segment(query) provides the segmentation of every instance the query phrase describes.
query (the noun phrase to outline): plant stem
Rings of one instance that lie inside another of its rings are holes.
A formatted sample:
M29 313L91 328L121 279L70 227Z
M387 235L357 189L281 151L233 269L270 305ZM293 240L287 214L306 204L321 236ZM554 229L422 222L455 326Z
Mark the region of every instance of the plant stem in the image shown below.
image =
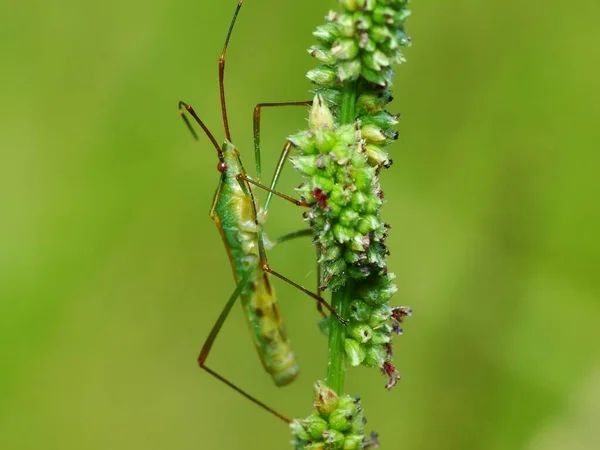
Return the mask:
M327 381L329 386L339 395L343 395L346 364L345 351L344 347L346 335L345 325L342 324L332 316L330 317L329 338L329 357L327 375ZM340 107L340 120L341 124L349 124L354 122L356 118L355 107L357 95L355 82L346 82L343 87L342 94L342 99ZM341 289L332 293L332 306L342 318L347 318L347 313L348 305L352 297L352 284L349 280L346 285Z
M327 375L327 384L339 395L343 395L346 364L345 349L344 347L346 334L345 326L334 317L330 315L329 334L329 357ZM348 304L350 300L351 287L347 285L345 287L337 291L332 294L332 306L338 313L341 317L346 318L347 314Z
M357 87L356 82L346 82L343 87L342 94L342 99L340 107L340 120L341 124L348 124L353 123L356 119L356 114L355 109L357 94Z

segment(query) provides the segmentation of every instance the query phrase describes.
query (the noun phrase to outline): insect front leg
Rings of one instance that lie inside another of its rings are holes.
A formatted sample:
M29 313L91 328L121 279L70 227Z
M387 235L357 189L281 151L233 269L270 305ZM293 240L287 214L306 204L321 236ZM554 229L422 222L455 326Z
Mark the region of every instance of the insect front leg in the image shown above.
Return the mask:
M288 102L279 102L259 103L255 106L253 116L253 132L254 138L255 160L257 180L261 181L261 173L262 169L261 164L260 139L260 125L262 108L293 106L311 106L313 101L309 100L310 101ZM278 167L275 177L278 178L281 168Z

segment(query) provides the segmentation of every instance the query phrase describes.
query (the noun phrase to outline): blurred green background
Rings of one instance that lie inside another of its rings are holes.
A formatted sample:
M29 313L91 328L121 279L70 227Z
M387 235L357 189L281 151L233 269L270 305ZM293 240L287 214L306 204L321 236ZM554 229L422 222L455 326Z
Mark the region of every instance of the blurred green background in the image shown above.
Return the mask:
M218 177L215 156L207 140L194 143L175 112L178 99L189 101L222 141L217 84L217 60L236 1L112 1L98 3L27 0L0 6L0 349L0 448L5 449L121 449L290 448L287 428L197 368L195 356L233 287L229 264L208 212ZM415 1L408 29L415 45L405 53L409 62L397 70L392 112L402 112L401 138L391 150L395 165L382 176L387 199L383 217L392 224L390 268L399 276L396 304L411 304L415 313L396 342L396 360L405 378L393 392L384 391L385 379L374 370L353 370L348 377L348 393L361 394L369 421L387 449L600 449L600 249L599 228L600 59L598 21L600 2L588 0L565 5L538 0L516 4L460 0L451 2ZM311 32L335 2L248 0L241 13L228 55L227 86L233 137L253 174L251 110L256 102L310 99L304 73L315 64L304 50L313 43ZM313 381L325 376L327 343L317 330L314 303L281 283L275 284L302 369L296 384L276 389L260 367L239 307L226 325L210 359L211 365L289 416L305 416L311 409ZM306 113L299 108L264 113L264 174L270 174L285 136L305 126ZM271 266L300 282L313 285L314 253L307 240L271 251ZM284 202L274 201L267 230L272 237L302 227L301 212ZM280 188L290 193L300 179L289 169Z

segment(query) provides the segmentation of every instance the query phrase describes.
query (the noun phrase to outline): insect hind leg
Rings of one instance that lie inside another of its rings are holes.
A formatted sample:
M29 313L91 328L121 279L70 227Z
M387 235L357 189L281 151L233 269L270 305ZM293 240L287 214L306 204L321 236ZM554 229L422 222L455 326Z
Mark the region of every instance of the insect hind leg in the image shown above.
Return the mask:
M248 282L252 272L248 271L241 280L227 302L204 343L197 360L199 367L207 372L225 384L245 397L252 402L275 416L286 423L290 423L292 421L253 396L207 366L206 361L209 355L213 345L225 321L237 299L238 299L242 290Z

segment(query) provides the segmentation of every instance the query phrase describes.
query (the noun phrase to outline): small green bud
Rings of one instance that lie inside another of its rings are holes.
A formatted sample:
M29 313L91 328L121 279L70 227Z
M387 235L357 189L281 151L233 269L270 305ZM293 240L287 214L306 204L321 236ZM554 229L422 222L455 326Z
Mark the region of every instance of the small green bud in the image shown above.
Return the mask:
M377 44L366 34L365 34L360 42L360 48L364 50L363 55L366 54L374 52L377 48Z
M356 58L348 60L344 61L340 61L337 65L338 69L338 76L341 81L354 80L358 78L361 73L361 63L360 59Z
M351 204L352 208L357 211L359 212L363 212L364 206L367 200L367 196L365 193L361 192L355 192L352 197Z
M330 272L333 276L337 276L344 272L346 268L346 262L342 259L338 259L333 261L332 261L327 265L325 269Z
M363 448L364 434L351 434L346 436L344 443L343 450L362 450Z
M378 6L374 8L372 16L374 22L380 24L393 25L395 20L395 12L392 8L383 6Z
M329 450L325 443L321 442L316 442L308 444L296 448L299 448L303 450Z
M349 248L344 249L344 260L349 264L355 264L362 260L366 259L365 258L364 254L360 253Z
M307 78L313 82L319 85L323 86L330 87L335 85L337 80L337 75L336 70L329 66L320 66L307 72Z
M333 128L333 116L330 109L326 105L321 96L317 95L313 98L313 103L310 111L309 120L309 126L312 128Z
M357 229L363 236L374 230L379 226L379 220L376 216L372 215L368 215L362 217L358 223Z
M296 190L296 191L303 200L306 201L312 200L312 190L309 185L304 184L299 187L294 189ZM310 219L310 214L305 214L306 218Z
M337 165L342 166L348 164L348 154L349 150L348 145L344 142L340 140L334 145L329 154L332 160L336 161Z
M354 39L340 39L331 49L331 54L336 58L340 60L349 60L354 58L357 56L359 49L357 44Z
M369 320L372 316L373 312L371 308L364 301L356 299L358 300L353 300L350 304L350 318L357 321L361 322L365 322Z
M396 38L398 41L399 45L400 45L404 47L410 47L411 44L411 40L409 36L402 30L397 30L396 33Z
M323 252L321 258L324 260L333 260L338 258L341 257L342 251L342 249L338 246L332 246Z
M325 128L314 128L311 130L314 144L318 149L320 153L327 153L330 148L337 142L337 137L336 133L329 128Z
M297 156L291 159L291 161L295 169L296 169L306 176L311 176L318 171L316 164L317 157L313 155L308 156Z
M323 382L321 381L317 381L314 386L315 390L315 397L314 406L322 417L327 418L331 412L335 410L337 407L339 399L337 393Z
M382 277L377 277L376 282L372 283L364 283L357 288L357 296L369 304L373 306L387 302L396 291L398 289L393 282L396 276L392 273L389 273Z
M372 21L370 15L366 14L362 11L358 11L354 13L354 19L356 28L359 33L366 34L372 25Z
M340 35L344 37L353 37L355 33L355 26L354 21L352 15L348 14L342 14L337 16L335 22L337 26L337 29Z
M369 164L374 167L381 167L379 166L387 167L390 165L390 161L387 152L381 147L374 144L367 144L364 148L369 161Z
M323 432L329 428L329 425L327 421L316 414L312 414L307 418L303 420L304 426L307 433L310 437L309 440L320 440L323 436Z
M313 182L315 187L321 189L324 193L329 194L335 186L331 179L327 177L323 176L321 176L317 174L313 176Z
M324 101L328 105L334 105L338 104L341 100L342 95L340 91L336 89L320 88L315 89L315 93L321 95Z
M373 330L368 325L364 324L358 324L352 325L347 326L347 335L355 339L358 343L364 344L370 341L373 334Z
M361 364L364 360L366 356L366 351L363 345L362 345L353 339L347 338L344 344L346 355L351 366L357 366Z
M288 140L296 147L302 149L303 153L305 148L311 146L312 142L311 138L309 137L309 133L302 131L288 137Z
M364 139L371 143L381 143L385 142L386 138L385 134L381 128L374 124L367 124L361 128L361 134Z
M373 345L382 345L387 344L391 342L391 336L389 332L379 331L374 331L372 337L371 341Z
M387 305L383 304L383 305L378 306L373 309L371 315L368 320L369 325L374 329L386 322L391 318L392 314L392 309Z
M310 439L310 435L308 434L307 427L303 424L304 420L295 419L290 423L290 427L292 431L292 433L295 437L304 441L308 441Z
M340 398L338 405L338 409L342 409L347 411L347 413L354 416L360 409L360 399L349 395L345 395Z
M361 435L364 433L364 426L366 422L364 418L364 413L362 409L363 408L358 408L358 410L353 419L351 429L350 431L352 434Z
M389 27L383 26L373 26L370 32L370 36L373 41L379 44L388 41L393 37Z
M341 0L341 5L349 11L353 11L357 10L359 6L358 1L359 0Z
M308 53L319 61L325 64L333 64L336 59L332 54L330 50L315 46L308 48Z
M359 214L351 208L346 208L342 210L342 211L339 217L340 224L346 227L351 228L355 226L359 219Z
M351 427L351 421L353 418L353 416L349 414L347 410L343 409L337 409L331 413L329 419L329 424L332 429L338 431L343 432L347 430Z
M339 127L337 131L337 134L341 142L345 142L348 145L355 145L356 141L359 137L359 131L354 124L347 124Z
M343 448L344 440L344 434L338 431L330 429L323 433L323 437L328 449L330 448L335 450Z
M389 129L389 128L398 124L399 115L393 115L386 111L381 111L360 119L365 123L369 123L384 129Z
M381 96L376 94L368 93L364 93L357 98L357 108L361 111L370 115L374 114L382 109L385 105Z
M386 87L388 82L385 73L379 71L373 70L366 66L363 66L361 70L362 76L368 81L379 86Z
M329 207L328 215L332 217L333 218L335 218L339 216L342 210L341 206L338 205L338 204L332 203L334 204L330 204Z
M343 226L339 224L333 225L333 233L338 243L342 244L350 241L353 237L355 233L349 228Z
M350 248L355 251L359 252L363 252L368 244L369 243L364 241L364 235L363 235L359 233L355 233L350 244Z
M376 0L357 0L360 9L364 11L372 11L376 4Z
M365 168L357 168L355 174L355 185L357 190L364 191L370 191L373 181L373 175L370 171Z
M328 24L321 25L317 27L313 34L318 40L324 43L332 43L339 35L338 31L334 24L330 23L326 23Z
M370 367L381 367L386 360L387 356L387 351L384 346L378 345L372 345L367 348L365 358L363 364Z
M378 210L380 207L382 203L381 199L375 195L368 195L365 204L364 209L366 213L375 214Z
M382 68L390 65L390 61L388 57L382 52L376 49L375 51L364 54L362 60L365 67L377 72L381 71Z

